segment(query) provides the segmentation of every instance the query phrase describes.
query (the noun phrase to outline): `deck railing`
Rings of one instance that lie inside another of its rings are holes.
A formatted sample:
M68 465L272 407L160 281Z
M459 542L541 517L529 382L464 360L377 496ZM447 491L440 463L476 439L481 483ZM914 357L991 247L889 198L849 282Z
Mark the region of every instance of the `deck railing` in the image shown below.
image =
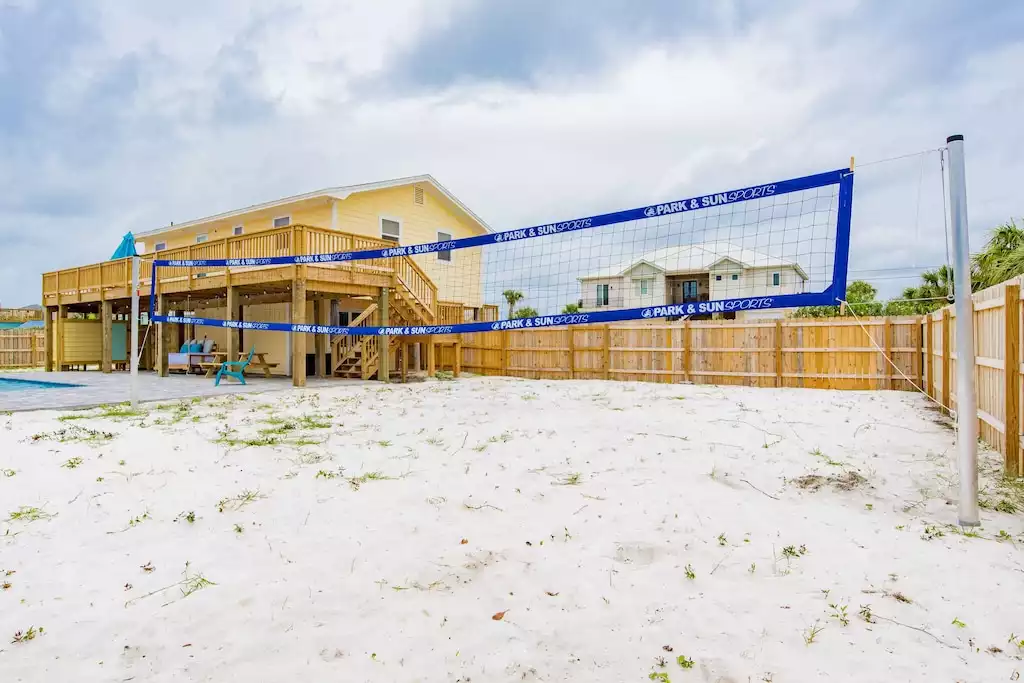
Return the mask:
M150 263L155 255L167 260L184 260L242 258L260 258L387 248L394 243L382 239L302 225L293 226L181 247L143 256L140 284L147 291L150 285ZM83 294L97 294L105 290L131 290L131 259L126 258L42 274L43 301L54 299L63 304L68 299L81 300ZM324 264L317 267L328 267L352 272L395 276L396 285L404 288L429 311L434 312L438 288L409 256ZM228 269L220 266L202 268L167 266L159 269L157 274L159 283L186 282L188 289L203 289L203 283L196 283L197 279L224 275ZM230 267L231 272L251 270L261 267Z

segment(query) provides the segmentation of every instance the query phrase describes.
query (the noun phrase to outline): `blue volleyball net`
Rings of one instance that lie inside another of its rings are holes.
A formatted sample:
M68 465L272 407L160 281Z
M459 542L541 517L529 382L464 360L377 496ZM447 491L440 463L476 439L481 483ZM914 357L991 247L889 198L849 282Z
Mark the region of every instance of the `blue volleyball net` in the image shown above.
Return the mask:
M775 309L834 304L845 295L849 253L854 173L849 168L602 214L457 239L437 225L437 242L401 245L401 224L396 220L393 234L386 234L388 219L381 219L382 235L397 241L391 246L357 251L217 260L153 260L153 283L159 268L245 269L284 265L347 266L360 263L387 264L411 259L436 285L436 303L448 301L463 305L467 318L440 324L437 316L402 321L416 324L355 326L300 324L207 318L193 314L167 315L155 310L155 293L150 296L150 317L154 322L245 329L337 335L427 335L492 331L650 319L755 316Z

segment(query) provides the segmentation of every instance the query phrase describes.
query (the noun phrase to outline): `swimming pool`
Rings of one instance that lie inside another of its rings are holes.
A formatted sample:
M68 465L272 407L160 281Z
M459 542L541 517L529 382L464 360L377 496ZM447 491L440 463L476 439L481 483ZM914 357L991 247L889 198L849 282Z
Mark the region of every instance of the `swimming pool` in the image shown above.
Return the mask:
M0 392L8 392L30 390L68 388L74 388L82 385L73 384L28 380L4 378L0 378Z

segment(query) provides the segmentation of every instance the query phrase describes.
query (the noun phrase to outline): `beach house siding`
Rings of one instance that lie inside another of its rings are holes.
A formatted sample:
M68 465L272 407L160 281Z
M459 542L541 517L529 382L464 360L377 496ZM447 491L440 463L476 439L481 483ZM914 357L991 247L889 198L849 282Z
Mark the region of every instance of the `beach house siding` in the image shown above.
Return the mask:
M247 235L273 229L274 219L288 216L292 225L300 224L381 238L381 218L398 221L400 225L399 245L411 245L439 241L439 231L456 239L482 234L484 228L449 209L446 201L426 185L408 185L354 194L344 199L321 198L299 201L270 209L245 213L228 219L213 220L144 238L145 253L153 253L159 243L170 249L197 243L198 236L205 234L208 241L232 237L237 226ZM437 253L418 255L413 258L438 287L438 299L478 307L482 305L482 264L481 247L450 251L450 260L445 260ZM279 363L275 373L283 375L291 374L290 335L274 332L244 330L242 334L244 350L255 344L259 351L267 353L267 361ZM280 303L245 307L244 314L246 320L269 322L291 322L290 304ZM209 337L216 340L220 348L226 348L226 334L223 328L197 327L195 333L197 338ZM341 309L357 311L366 306L365 301L342 301ZM224 317L224 309L207 311L207 317ZM312 302L308 302L306 319L312 321ZM313 349L313 334L307 337L307 349Z
M428 191L422 193L423 204L416 204L414 186L404 186L353 195L337 204L337 230L381 238L380 219L385 218L400 221L400 245L412 245L439 241L438 233L442 232L456 239L482 234L483 230L479 225L452 212L438 196ZM412 257L438 287L438 298L443 301L459 302L472 307L479 307L483 304L481 287L482 269L481 247L450 251L450 261L445 261L436 253L419 255Z

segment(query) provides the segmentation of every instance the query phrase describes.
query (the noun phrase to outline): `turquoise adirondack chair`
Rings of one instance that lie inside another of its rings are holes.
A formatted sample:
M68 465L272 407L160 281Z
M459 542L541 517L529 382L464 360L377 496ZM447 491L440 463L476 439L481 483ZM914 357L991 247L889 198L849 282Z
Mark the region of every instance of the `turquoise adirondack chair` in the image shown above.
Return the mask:
M217 373L215 380L215 386L219 386L222 376L232 377L240 381L242 385L246 384L244 375L244 371L251 361L255 352L255 344L251 349L247 357L244 361L226 361L222 363L220 368ZM237 371L230 368L237 366Z

